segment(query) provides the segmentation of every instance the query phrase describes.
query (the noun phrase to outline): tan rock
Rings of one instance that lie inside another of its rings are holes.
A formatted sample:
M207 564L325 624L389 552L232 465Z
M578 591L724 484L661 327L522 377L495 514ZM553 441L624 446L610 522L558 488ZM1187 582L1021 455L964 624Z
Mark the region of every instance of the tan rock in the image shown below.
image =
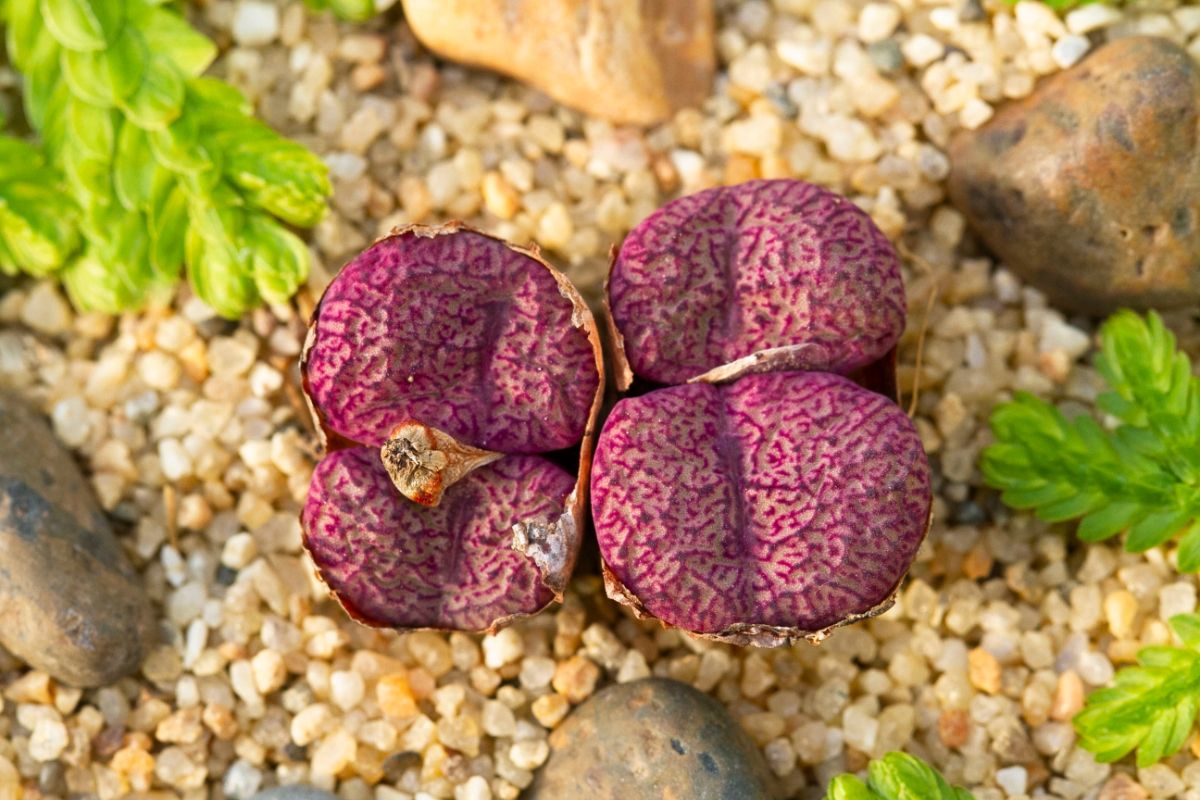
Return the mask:
M1078 674L1072 670L1068 670L1060 674L1050 711L1050 718L1059 721L1069 720L1084 707L1084 689L1082 681Z
M985 649L977 647L968 652L968 677L970 682L975 688L990 694L995 694L1001 689L1001 666L995 656Z
M432 51L447 58L500 71L530 84L564 104L617 123L647 125L665 120L677 109L700 104L709 93L714 71L712 3L683 0L403 0L406 18L415 35Z
M1161 38L1129 37L1109 43L1072 68L1045 80L1026 98L1006 104L985 126L958 134L950 146L949 196L985 244L1013 271L1038 288L1062 308L1100 315L1122 307L1190 308L1200 301L1200 153L1196 132L1200 117L1200 68L1181 46Z

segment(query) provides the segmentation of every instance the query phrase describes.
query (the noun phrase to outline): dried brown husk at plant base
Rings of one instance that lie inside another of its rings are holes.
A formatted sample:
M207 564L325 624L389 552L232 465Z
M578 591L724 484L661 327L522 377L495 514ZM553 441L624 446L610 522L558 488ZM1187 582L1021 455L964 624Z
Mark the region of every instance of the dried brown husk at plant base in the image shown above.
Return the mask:
M412 237L427 239L464 233L480 236L534 262L550 274L560 296L571 304L570 326L586 335L598 379L596 391L591 398L581 440L578 445L579 460L574 489L567 495L561 514L551 521L524 520L514 523L511 547L529 560L536 568L541 582L553 595L547 604L561 601L579 553L584 530L588 483L597 422L604 391L604 368L599 334L594 318L579 293L565 276L542 258L537 246L523 247L514 245L457 221L440 226L412 225L396 229L387 237L382 237L377 243L393 238ZM310 379L312 357L323 308L329 293L328 287L314 310L301 359L303 391L321 439L326 456L361 446L331 426L316 400ZM440 626L419 624L398 626L381 621L362 611L351 599L331 585L319 566L318 574L351 617L364 624L409 630L446 629ZM540 612L543 607L499 616L473 632L494 632L517 620ZM304 529L304 545L312 553L312 532L306 522ZM397 493L395 502L412 503ZM484 465L494 459L484 458Z

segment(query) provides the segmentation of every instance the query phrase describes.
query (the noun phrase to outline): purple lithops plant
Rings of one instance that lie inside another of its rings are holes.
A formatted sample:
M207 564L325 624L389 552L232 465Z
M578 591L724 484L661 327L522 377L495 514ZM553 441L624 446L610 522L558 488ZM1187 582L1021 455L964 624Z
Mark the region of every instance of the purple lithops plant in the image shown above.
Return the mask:
M632 231L615 257L610 283L611 323L636 376L670 386L617 402L600 436L591 479L593 516L608 595L636 612L709 639L771 647L803 638L819 641L834 627L886 611L927 530L932 502L928 462L914 425L889 396L869 390L843 375L869 375L873 388L893 386L891 354L904 328L906 304L898 259L884 235L849 200L798 181L758 181L706 191L671 202Z
M306 546L322 578L351 616L367 624L405 629L429 628L487 631L540 610L562 594L578 553L593 430L604 381L595 321L573 286L537 254L454 223L442 227L410 226L382 239L345 266L329 285L315 313L302 363L304 387L328 451L315 469L302 518ZM578 477L541 454L582 445Z
M883 358L903 334L907 306L898 259L889 241L866 214L845 198L820 187L796 180L757 180L734 186L716 187L670 202L646 218L624 241L616 255L608 285L611 318L631 371L649 381L671 385L702 379L724 380L749 372L785 369L819 370L847 374ZM630 381L629 370L617 363L617 376L623 390Z
M924 536L930 505L929 475L919 437L908 418L896 404L837 375L814 372L753 374L724 385L700 383L672 387L619 401L607 420L597 448L592 475L593 515L610 590L640 613L687 630L738 643L766 644L812 634L872 613L893 593Z

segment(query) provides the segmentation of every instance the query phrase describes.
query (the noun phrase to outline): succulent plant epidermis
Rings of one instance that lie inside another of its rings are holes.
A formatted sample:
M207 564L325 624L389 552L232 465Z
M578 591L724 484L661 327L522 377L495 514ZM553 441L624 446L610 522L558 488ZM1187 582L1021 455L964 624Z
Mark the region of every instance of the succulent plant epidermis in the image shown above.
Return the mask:
M793 372L751 375L725 385L697 384L666 388L616 404L598 445L592 478L593 514L612 597L679 628L733 641L758 633L754 644L798 638L873 612L888 600L907 569L926 530L931 502L929 466L912 422L890 401L834 374Z
M866 214L847 199L819 187L796 180L761 180L728 187L718 187L672 201L641 222L615 252L607 289L608 307L631 371L659 384L679 384L693 380L722 381L750 372L804 369L846 374L879 359L896 343L905 327L906 305L899 260L891 245Z
M323 578L352 616L368 624L406 628L443 628L479 631L492 629L497 621L538 611L556 596L535 561L512 547L513 525L531 520L557 521L564 511L564 499L574 490L575 478L543 457L523 455L509 456L470 473L449 490L437 507L420 506L400 498L373 448L357 447L331 453L317 465L303 516L306 544Z

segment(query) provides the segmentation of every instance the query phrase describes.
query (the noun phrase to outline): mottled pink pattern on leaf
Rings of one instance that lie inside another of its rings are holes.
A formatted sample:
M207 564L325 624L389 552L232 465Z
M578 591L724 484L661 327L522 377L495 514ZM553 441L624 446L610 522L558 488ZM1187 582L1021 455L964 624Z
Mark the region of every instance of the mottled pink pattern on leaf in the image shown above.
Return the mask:
M511 548L514 522L552 522L563 513L566 497L574 489L575 479L556 465L538 456L509 456L473 472L447 490L438 507L417 506L398 495L374 450L360 447L334 452L317 464L302 517L309 551L323 578L351 614L372 624L403 628L429 627L481 631L509 615L536 613L554 597L543 584L533 561Z
M741 622L817 631L872 609L891 594L907 570L924 535L931 504L929 466L913 424L895 404L834 374L786 372L746 376L728 385L695 384L659 390L616 404L599 439L591 481L594 520L602 556L617 578L659 619L693 632L715 633Z
M788 368L848 373L881 357L897 342L905 327L906 305L899 261L889 241L867 216L850 201L823 188L795 180L760 180L729 187L717 187L672 201L645 219L623 242L609 283L612 316L624 339L625 352L634 373L659 383L678 384L735 360L766 349L804 344L806 348L788 363Z
M468 231L428 237L411 231L379 241L346 266L332 282L321 301L313 345L306 359L309 393L329 426L348 440L379 447L395 424L411 418L446 432L465 444L506 453L544 452L575 445L582 437L598 383L595 355L586 331L573 324L574 307L544 265L490 237Z

